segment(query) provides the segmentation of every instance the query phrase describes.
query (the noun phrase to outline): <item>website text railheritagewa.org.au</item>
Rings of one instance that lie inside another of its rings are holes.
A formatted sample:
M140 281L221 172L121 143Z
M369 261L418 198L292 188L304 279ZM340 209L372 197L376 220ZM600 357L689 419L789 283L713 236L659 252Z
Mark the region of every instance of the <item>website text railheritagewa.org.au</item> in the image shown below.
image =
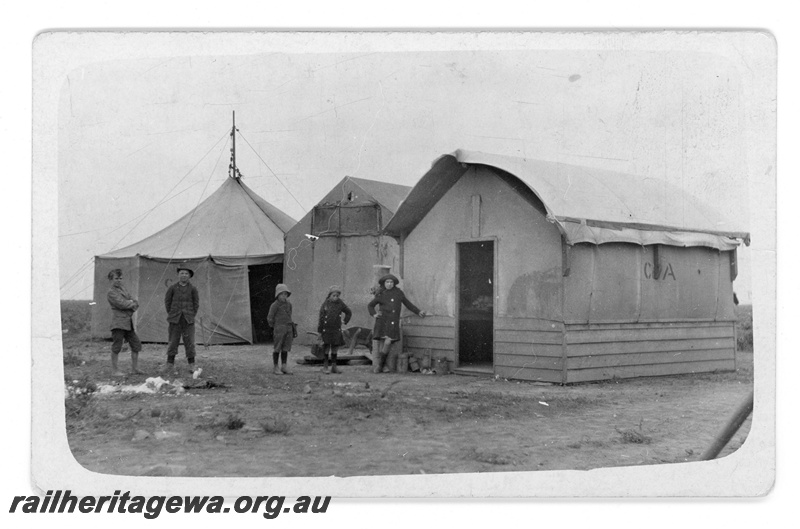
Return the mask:
M46 496L14 496L8 513L103 513L140 514L149 519L155 519L163 512L172 513L260 513L265 519L273 519L282 513L325 513L330 503L330 496L321 497L301 496L286 503L286 496L240 496L233 503L232 507L225 505L223 496L153 496L131 495L129 491L122 493L118 489L112 496L73 496L69 490L47 491Z

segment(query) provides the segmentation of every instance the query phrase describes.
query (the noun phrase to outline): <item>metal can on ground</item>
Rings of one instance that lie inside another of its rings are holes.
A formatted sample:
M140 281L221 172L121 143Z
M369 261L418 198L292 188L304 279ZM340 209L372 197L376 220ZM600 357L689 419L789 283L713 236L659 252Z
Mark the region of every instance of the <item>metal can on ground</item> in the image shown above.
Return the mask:
M398 357L397 368L397 372L403 374L408 372L409 363L408 354L406 353L401 353Z

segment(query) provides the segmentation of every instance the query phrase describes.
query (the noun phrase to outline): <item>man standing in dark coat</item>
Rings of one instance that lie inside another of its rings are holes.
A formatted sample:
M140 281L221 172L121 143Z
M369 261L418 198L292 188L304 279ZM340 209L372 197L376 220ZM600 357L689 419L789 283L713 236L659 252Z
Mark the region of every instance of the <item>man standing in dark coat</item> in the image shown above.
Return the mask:
M167 352L167 365L165 371L174 370L175 357L182 337L190 372L195 372L195 329L194 325L195 317L199 309L199 295L195 286L188 281L193 275L193 271L185 267L177 267L178 282L171 285L167 290L165 297L165 307L168 315L167 320L169 324L169 342Z

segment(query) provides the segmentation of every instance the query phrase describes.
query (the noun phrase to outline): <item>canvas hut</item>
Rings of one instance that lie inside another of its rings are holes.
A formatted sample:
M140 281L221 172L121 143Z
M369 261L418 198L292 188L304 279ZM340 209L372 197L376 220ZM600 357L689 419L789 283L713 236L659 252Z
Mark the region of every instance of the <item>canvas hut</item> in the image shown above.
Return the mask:
M308 344L315 338L307 332L316 332L318 311L332 284L342 288L342 297L354 313L348 325L372 328L373 322L365 307L372 297L372 289L377 283L376 276L396 270L399 262L398 242L393 238L382 234L383 229L411 188L406 186L347 176L331 189L286 235L286 254L284 264L284 279L292 292L293 316L299 327L299 342Z
M565 383L632 377L735 369L735 338L732 282L736 276L736 247L742 242L749 244L749 234L734 229L710 208L661 181L580 166L464 151L440 157L412 190L385 229L399 240L401 287L418 306L434 315L425 319L410 315L404 319L405 350L418 356L428 349L453 361L456 370L493 373L506 378Z
M92 335L96 337L110 337L109 327L111 315L106 298L109 283L107 275L110 270L121 267L128 288L141 304L133 319L138 334L144 342L167 342L168 328L163 298L169 285L177 279L176 268L180 263L195 270L192 282L199 290L201 305L196 323L196 339L198 343L214 344L255 343L271 340L271 331L266 322L267 311L274 298L274 287L283 280L284 234L296 223L292 218L260 197L241 181L240 176L231 176L208 198L173 224L135 244L95 257L94 300L92 315Z

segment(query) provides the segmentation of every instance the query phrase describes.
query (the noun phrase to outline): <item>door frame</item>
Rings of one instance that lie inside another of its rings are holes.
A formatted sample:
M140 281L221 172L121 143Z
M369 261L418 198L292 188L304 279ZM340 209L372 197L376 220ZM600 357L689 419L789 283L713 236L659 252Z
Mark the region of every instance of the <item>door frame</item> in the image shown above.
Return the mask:
M489 236L485 237L456 239L455 244L455 294L454 351L454 368L460 368L460 340L459 331L461 319L460 318L460 296L461 289L460 274L461 268L460 249L458 245L468 243L493 242L493 268L492 273L493 295L492 326L492 357L491 361L492 365L492 372L494 372L496 350L495 343L495 325L497 320L498 310L498 257L499 253L498 248L499 240L497 236Z
M247 265L248 289L248 301L250 304L250 316L252 339L252 344L256 345L258 344L271 343L273 340L273 332L269 328L257 327L254 317L254 309L252 301L252 294L250 290L253 286L250 280L250 276L251 272L256 273L255 267L264 267L264 271L268 271L272 268L279 273L276 285L284 281L283 273L284 267L282 262L272 262L274 263L251 264ZM270 285L272 290L267 290L267 300L273 300L263 304L261 308L268 308L274 300L274 285ZM265 329L268 339L262 341L256 340ZM266 326L266 314L262 324Z

